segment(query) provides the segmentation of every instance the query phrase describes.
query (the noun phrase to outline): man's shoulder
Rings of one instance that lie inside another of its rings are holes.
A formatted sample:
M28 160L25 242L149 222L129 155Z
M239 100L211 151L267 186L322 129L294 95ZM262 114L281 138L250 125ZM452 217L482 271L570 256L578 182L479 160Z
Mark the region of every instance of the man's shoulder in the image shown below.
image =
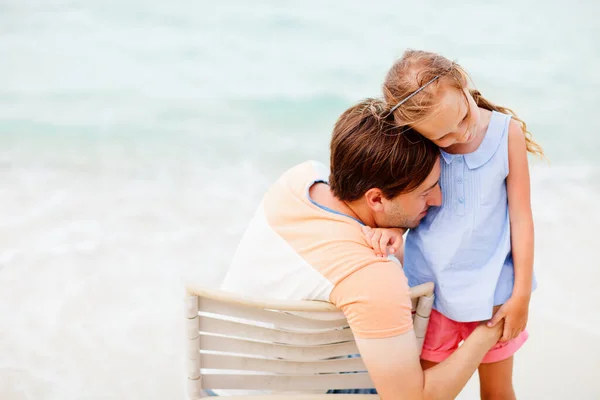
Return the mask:
M308 160L292 167L283 172L277 180L273 184L267 192L266 195L271 195L279 193L284 189L283 193L293 193L298 196L304 187L311 182L319 180L327 181L329 172L326 166L318 161Z

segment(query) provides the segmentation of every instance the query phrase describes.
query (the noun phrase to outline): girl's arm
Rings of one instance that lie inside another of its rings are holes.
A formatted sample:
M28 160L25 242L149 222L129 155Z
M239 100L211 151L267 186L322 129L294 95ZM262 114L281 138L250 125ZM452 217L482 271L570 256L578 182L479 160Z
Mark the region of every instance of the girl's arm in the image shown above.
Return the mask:
M534 249L534 230L530 196L530 179L527 155L525 136L520 125L514 119L509 126L508 150L509 172L507 179L508 204L511 227L511 243L515 274L515 284L513 290L513 296L530 298L532 287Z
M507 301L493 317L491 323L493 325L502 318L506 318L502 340L509 340L517 336L526 326L532 286L534 247L534 233L533 220L530 199L530 180L525 137L521 127L514 119L510 124L508 134L508 154L509 172L506 179L511 232L511 239L512 255L514 264L515 282L511 298Z
M407 230L400 228L371 228L367 226L363 226L362 229L369 246L374 249L377 256L382 257L387 257L388 254L393 254L403 265L404 249L403 235Z

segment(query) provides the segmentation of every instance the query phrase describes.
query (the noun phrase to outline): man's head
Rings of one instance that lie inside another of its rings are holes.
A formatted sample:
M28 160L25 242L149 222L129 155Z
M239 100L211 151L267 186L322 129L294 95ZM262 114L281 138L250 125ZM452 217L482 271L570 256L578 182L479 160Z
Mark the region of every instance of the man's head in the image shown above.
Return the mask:
M375 99L366 99L345 111L338 120L334 128L330 149L330 185L333 195L353 208L369 214L368 218L376 227L398 227L409 228L416 227L425 215L429 206L439 206L441 202L441 193L438 183L440 171L438 147L408 127L396 127L389 109L383 101Z

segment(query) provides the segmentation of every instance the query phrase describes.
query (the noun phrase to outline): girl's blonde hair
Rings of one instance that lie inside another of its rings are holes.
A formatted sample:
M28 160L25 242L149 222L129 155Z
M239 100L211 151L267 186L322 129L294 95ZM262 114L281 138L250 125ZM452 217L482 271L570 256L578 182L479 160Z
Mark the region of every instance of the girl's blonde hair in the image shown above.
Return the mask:
M390 68L383 85L383 92L385 100L393 110L393 117L396 124L401 127L414 125L421 122L430 117L439 110L439 96L436 96L438 89L444 84L461 91L468 87L469 77L465 70L458 64L440 55L430 52L415 50L407 50L397 62ZM478 90L468 89L478 107L507 114L520 123L525 135L527 151L538 156L544 157L543 148L534 141L531 134L527 129L526 123L519 118L511 109L496 105L482 96ZM400 107L393 107L401 102Z

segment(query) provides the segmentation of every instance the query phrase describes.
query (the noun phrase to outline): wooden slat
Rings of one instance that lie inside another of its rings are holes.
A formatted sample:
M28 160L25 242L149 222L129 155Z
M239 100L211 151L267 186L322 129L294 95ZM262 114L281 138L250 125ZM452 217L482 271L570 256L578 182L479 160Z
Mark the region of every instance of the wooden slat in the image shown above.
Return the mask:
M187 362L187 373L188 379L192 380L200 378L201 361L201 357L198 357L194 359L188 359Z
M233 293L201 286L193 283L186 284L186 289L189 295L195 295L201 298L223 301L230 304L237 304L257 308L277 310L297 312L340 312L333 304L325 301L302 300L267 299Z
M203 375L202 380L202 387L205 389L233 389L287 391L302 390L354 389L371 388L375 387L367 373L351 373L349 374L295 375L224 375Z
M190 359L194 359L199 358L200 344L200 336L197 337L193 339L186 339L187 349L187 358Z
M258 309L247 306L236 304L230 304L204 298L200 298L199 303L199 309L201 313L208 313L231 317L238 319L241 324L247 321L258 321L264 324L273 324L275 329L284 330L315 330L342 329L348 326L346 319L326 320L320 320L308 318L302 315L289 314L281 312Z
M267 299L233 293L201 286L194 283L188 283L186 287L188 295L207 299L211 299L226 302L230 304L237 304L257 308L288 311L299 312L326 312L339 311L333 304L322 301ZM411 298L417 298L423 296L428 296L432 294L434 290L434 283L428 282L410 288L410 294Z
M419 300L418 305L416 311L417 314L423 317L429 317L431 313L432 307L434 300L434 296L432 295L430 296L422 296Z
M429 321L429 318L424 318L418 315L415 315L414 322L413 327L414 325L414 330L416 338L423 338L425 337Z
M202 390L202 383L201 379L188 379L187 384L188 399L195 400L203 398L205 394Z
M200 327L199 326L199 320L200 322L198 315L194 318L190 319L186 319L185 324L186 324L186 328L187 338L189 339L193 339L199 336Z
M188 380L192 397L198 397L199 388L285 391L369 388L374 386L365 372L336 374L331 372L338 371L349 372L366 370L361 358L351 358L329 359L359 353L351 332L347 327L347 322L339 310L327 302L275 300L247 297L212 289L188 287L189 296L186 300L185 310L188 338L188 375L194 378L201 372L201 379ZM426 329L433 299L433 283L428 283L411 288L411 296L415 320L415 333L419 336ZM375 400L378 396L353 396L352 399L367 398ZM206 335L206 332L239 338ZM296 312L311 312L313 315L293 314ZM335 394L321 400L335 400ZM423 337L417 337L418 344L422 345ZM206 354L213 351L229 354ZM293 398L301 399L302 395L294 395ZM305 398L316 399L313 394ZM221 318L206 314L218 314ZM220 375L218 371L230 373ZM194 339L197 332L200 336ZM429 297L426 301L423 296Z
M361 357L309 362L299 362L279 360L260 359L218 354L201 354L201 360L202 368L214 370L248 371L278 373L294 373L298 374L307 373L329 373L346 372L365 371L367 370Z
M419 355L421 352L423 347L424 339L422 336L421 338L417 338L417 344L419 352Z
M197 316L198 314L198 297L196 296L188 296L184 299L185 313L186 318L193 318Z
M209 351L240 354L251 356L280 359L292 361L314 361L343 356L359 353L355 342L349 342L338 344L319 346L312 346L306 347L255 342L247 341L231 338L213 336L209 336L202 334L200 337L200 346L203 351Z
M416 312L413 316L414 331L417 338L417 342L419 351L421 351L423 346L424 340L428 329L429 319L431 312L434 299L434 294L429 295L420 297L418 303Z
M245 324L239 322L223 320L209 316L199 316L200 331L204 332L233 337L242 337L251 340L261 341L274 343L298 345L321 345L351 341L355 340L352 331L348 328L339 330L339 329L322 332L299 332L283 331L264 327ZM196 329L196 337L198 334L198 329Z

